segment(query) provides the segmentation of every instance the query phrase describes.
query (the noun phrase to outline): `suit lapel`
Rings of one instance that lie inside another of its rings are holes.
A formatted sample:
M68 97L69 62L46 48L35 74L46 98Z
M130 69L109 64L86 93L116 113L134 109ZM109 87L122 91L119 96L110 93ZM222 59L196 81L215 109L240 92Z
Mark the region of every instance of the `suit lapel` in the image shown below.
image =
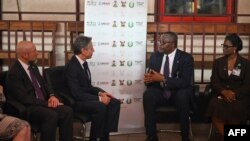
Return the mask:
M89 81L90 84L92 82L90 81L88 76L85 72L82 66L82 64L80 64L80 63L75 56L73 56L73 60L72 60L77 68L80 72L82 78Z
M177 49L176 52L175 57L173 62L172 71L172 77L174 77L174 73L175 75L178 70L180 57L181 57L181 51Z

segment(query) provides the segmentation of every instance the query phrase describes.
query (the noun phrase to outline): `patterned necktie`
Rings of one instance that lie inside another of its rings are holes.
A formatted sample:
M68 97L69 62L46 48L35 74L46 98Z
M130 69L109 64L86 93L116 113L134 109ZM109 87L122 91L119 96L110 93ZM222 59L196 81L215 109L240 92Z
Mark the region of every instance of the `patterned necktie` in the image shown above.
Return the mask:
M91 81L91 76L90 72L87 61L86 60L83 64L85 74L87 75L89 80Z
M170 74L169 67L169 58L167 54L165 63L164 68L164 75L166 79L169 77L169 72ZM171 91L169 89L165 88L164 91L163 96L167 99L169 99L171 95Z
M28 68L31 79L32 84L35 89L36 97L39 99L45 100L43 93L40 87L39 86L37 79L34 73L34 71L33 71L31 66L28 67Z

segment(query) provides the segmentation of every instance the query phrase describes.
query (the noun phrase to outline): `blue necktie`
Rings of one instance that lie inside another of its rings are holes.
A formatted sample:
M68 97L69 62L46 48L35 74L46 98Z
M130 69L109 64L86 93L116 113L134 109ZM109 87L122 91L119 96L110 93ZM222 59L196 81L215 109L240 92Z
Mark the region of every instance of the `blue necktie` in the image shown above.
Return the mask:
M166 79L169 77L169 71L170 73L169 66L169 58L167 54L166 59L164 66L164 75ZM171 95L171 91L169 89L165 88L164 87L164 91L163 96L167 99L169 99Z
M45 100L43 93L40 87L39 86L37 79L30 65L29 68L28 68L31 79L32 84L35 89L36 97L39 99Z

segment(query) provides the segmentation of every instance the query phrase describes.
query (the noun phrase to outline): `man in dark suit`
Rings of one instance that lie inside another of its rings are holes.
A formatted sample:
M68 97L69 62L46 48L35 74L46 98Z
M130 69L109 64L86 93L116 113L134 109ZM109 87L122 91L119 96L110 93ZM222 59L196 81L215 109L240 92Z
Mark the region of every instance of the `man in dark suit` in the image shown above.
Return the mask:
M92 46L91 38L83 36L79 36L75 41L73 45L74 54L70 61L66 65L65 74L65 78L68 86L70 90L72 95L76 101L76 105L74 110L91 114L91 122L90 141L95 141L100 138L101 141L109 141L109 132L116 132L118 127L119 116L120 110L120 101L112 97L112 95L106 92L100 88L92 86L91 81L91 74L86 60L91 58L94 51L93 44Z
M59 127L59 141L72 141L73 133L73 113L71 108L64 105L59 99L45 83L42 77L39 72L38 68L35 64L37 57L37 51L35 46L32 42L26 41L22 41L17 44L17 48L16 50L18 58L10 69L7 78L7 83L8 93L10 93L11 97L15 99L27 107L27 120L32 123L39 125L41 132L40 141L56 141L56 132L57 124Z
M156 119L155 110L158 106L166 104L174 104L176 107L179 114L180 124L181 122L182 140L184 141L188 140L189 121L190 99L192 92L192 84L194 68L193 63L193 59L191 55L181 50L177 49L177 35L172 32L166 32L160 36L159 51L151 54L150 63L150 70L145 74L144 81L147 85L147 89L144 93L143 98L143 103L145 118L145 125L147 137L146 141L158 141L156 130Z

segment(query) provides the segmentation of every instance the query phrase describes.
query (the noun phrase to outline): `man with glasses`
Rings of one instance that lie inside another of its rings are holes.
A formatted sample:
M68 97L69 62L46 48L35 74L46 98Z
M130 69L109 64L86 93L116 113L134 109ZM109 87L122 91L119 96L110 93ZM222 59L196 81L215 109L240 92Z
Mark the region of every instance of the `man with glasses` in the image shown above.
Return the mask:
M166 32L160 36L160 38L157 52L151 54L149 69L149 71L145 74L144 81L147 86L147 90L143 93L143 103L145 118L145 125L147 137L146 141L159 141L156 132L156 118L155 111L158 106L171 104L175 106L179 114L179 118L181 125L181 129L182 141L186 141L188 140L190 103L190 99L192 92L192 85L194 68L193 57L189 54L181 50L177 49L177 37L176 33L170 32Z

